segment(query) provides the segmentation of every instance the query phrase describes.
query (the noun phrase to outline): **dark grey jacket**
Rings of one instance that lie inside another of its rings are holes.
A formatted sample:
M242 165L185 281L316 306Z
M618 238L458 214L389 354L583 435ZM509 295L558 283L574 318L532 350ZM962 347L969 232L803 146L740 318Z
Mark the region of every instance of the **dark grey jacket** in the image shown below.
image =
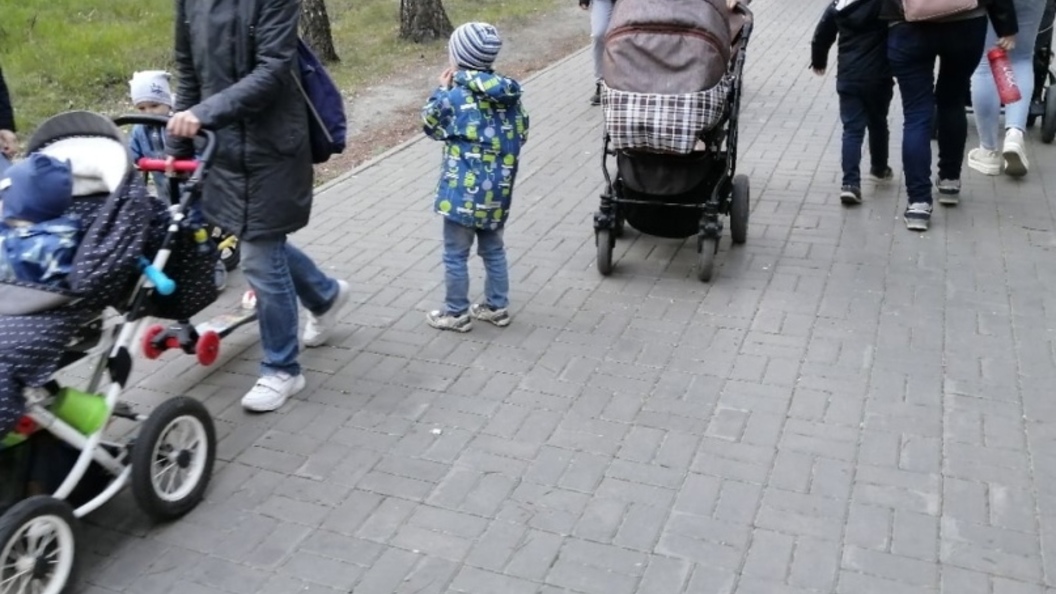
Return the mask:
M189 109L206 127L218 131L218 151L204 188L203 206L207 219L244 239L253 240L280 236L304 227L309 220L312 198L313 172L307 128L309 112L293 78L296 66L299 0L176 0L175 57L178 77L176 111ZM194 151L187 140L169 139L169 154L187 158Z

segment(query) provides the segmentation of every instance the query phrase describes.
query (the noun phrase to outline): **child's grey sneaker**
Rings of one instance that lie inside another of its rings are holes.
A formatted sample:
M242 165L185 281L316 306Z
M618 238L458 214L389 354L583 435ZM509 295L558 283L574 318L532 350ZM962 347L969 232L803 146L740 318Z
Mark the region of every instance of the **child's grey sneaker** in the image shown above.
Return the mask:
M470 315L475 319L491 323L499 327L505 327L509 325L511 321L511 317L506 308L494 309L487 305L483 304L473 304L470 309Z
M928 203L919 202L910 204L904 213L904 217L907 229L914 231L928 231L932 210L932 205Z
M427 313L427 322L431 327L442 330L449 330L463 333L468 332L472 329L472 322L469 313L464 313L458 316L450 314L445 311L439 310L435 310Z
M955 206L959 204L959 196L961 188L961 180L955 180L939 179L936 185L939 193L939 203L948 206Z
M860 205L862 202L861 189L854 186L844 186L841 188L840 199L842 204L850 206L851 205Z

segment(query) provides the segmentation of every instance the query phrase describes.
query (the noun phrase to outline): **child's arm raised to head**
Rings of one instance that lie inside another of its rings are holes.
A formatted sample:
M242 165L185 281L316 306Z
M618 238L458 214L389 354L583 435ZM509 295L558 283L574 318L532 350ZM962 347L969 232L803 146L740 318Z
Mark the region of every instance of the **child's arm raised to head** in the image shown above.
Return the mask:
M439 140L446 140L451 134L451 130L454 120L454 111L451 104L451 90L440 87L432 94L423 108L421 114L424 133L432 138Z
M838 36L838 28L836 22L836 13L835 4L830 4L823 14L815 30L811 45L811 69L818 73L824 73L827 67L828 54L832 46L836 41Z

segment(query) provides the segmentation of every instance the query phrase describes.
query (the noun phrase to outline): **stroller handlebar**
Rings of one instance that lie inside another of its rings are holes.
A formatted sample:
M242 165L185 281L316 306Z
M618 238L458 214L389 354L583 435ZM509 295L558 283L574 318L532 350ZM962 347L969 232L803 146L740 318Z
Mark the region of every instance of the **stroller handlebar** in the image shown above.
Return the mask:
M144 157L136 161L136 165L139 170L145 172L159 172L163 173L167 171L166 165L167 161L164 159L150 158ZM197 168L199 164L197 160L175 160L173 163L173 170L178 173L193 173Z
M217 146L215 132L201 127L195 136L205 139L205 143L196 162L196 167L192 170L195 178L200 178L206 168L211 164ZM169 120L168 116L136 114L118 116L113 118L114 123L119 126L127 126L140 124L165 127ZM158 171L164 171L163 165ZM176 171L188 171L178 169Z

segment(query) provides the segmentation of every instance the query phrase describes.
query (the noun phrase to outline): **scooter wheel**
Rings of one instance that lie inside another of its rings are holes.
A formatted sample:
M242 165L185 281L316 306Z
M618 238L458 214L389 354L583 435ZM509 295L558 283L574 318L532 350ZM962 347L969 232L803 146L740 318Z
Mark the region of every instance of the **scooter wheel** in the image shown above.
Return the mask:
M154 346L154 340L165 331L165 327L159 324L149 326L143 335L142 344L142 350L144 357L151 361L159 358L165 349Z
M196 347L196 354L198 362L204 366L210 366L217 360L220 350L220 337L215 331L207 331L199 337Z

